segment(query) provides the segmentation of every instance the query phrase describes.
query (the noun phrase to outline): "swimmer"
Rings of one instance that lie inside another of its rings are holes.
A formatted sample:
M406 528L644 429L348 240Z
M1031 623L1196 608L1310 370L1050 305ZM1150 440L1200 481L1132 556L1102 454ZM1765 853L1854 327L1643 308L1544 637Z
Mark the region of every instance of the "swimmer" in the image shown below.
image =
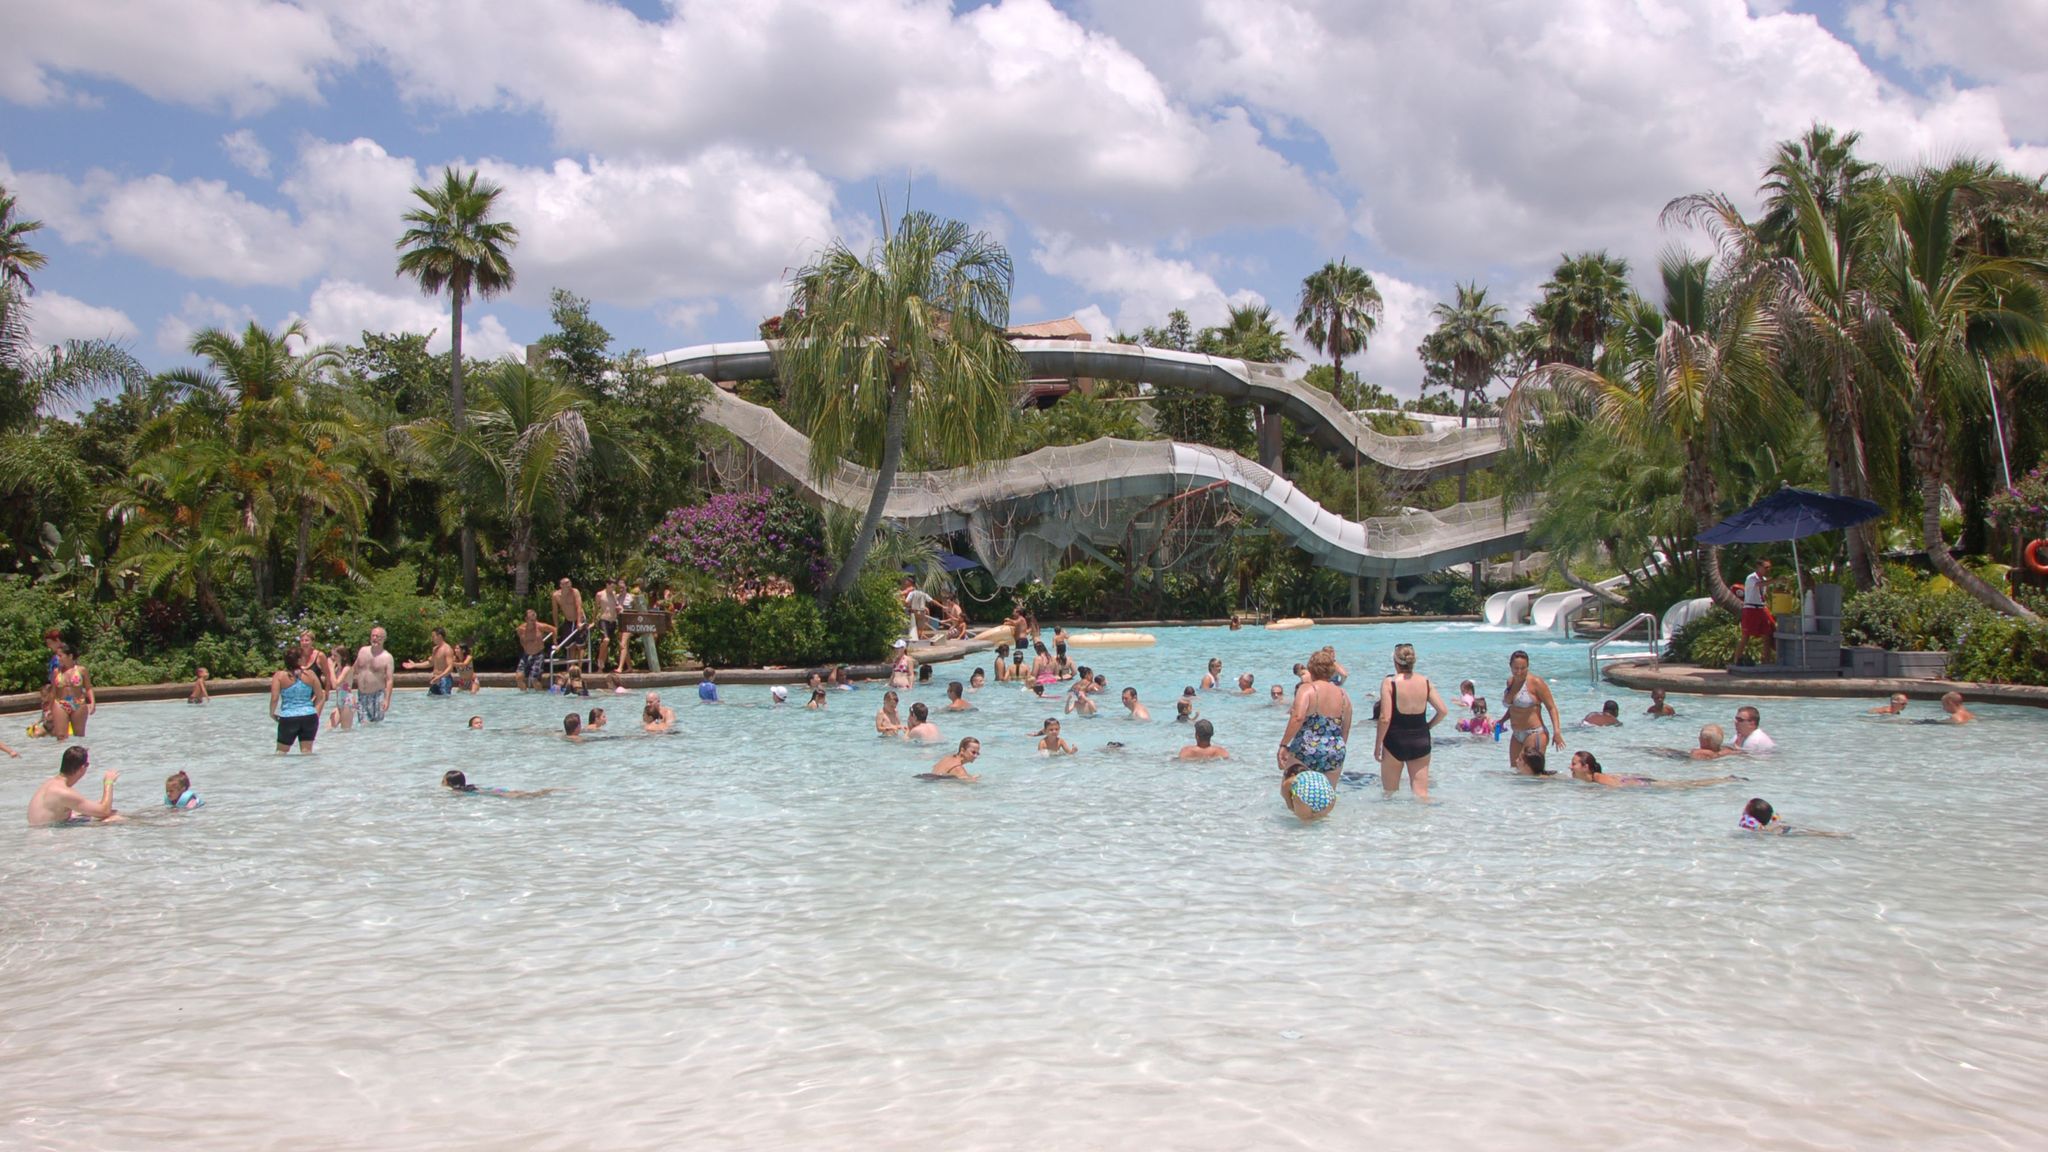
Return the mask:
M1286 807L1304 823L1322 819L1334 808L1335 792L1324 774L1299 763L1293 763L1287 768L1281 782L1281 793Z
M1040 738L1036 745L1038 751L1051 755L1071 755L1076 753L1077 749L1072 743L1065 741L1061 735L1061 722L1055 719L1047 719L1040 731Z
M187 699L188 704L201 705L209 703L209 696L207 690L207 682L209 678L209 672L204 666L196 668L194 683Z
M980 753L980 741L973 737L966 737L961 740L955 753L948 754L935 763L929 772L920 775L920 779L956 779L966 781L978 781L980 776L967 772L967 766L977 760Z
M453 671L455 687L476 695L480 690L480 684L476 675L472 650L468 643L456 645L456 653ZM587 691L582 690L579 669L575 678L579 694L587 695Z
M1974 714L1965 707L1964 699L1960 693L1952 691L1942 697L1940 703L1949 718L1949 722L1960 725L1972 722L1975 718Z
M590 694L585 685L581 667L577 666L569 669L566 674L565 685L565 694L586 697ZM460 667L460 654L463 650L458 646L458 674ZM458 676L458 686L460 681Z
M1079 712L1082 716L1091 717L1097 714L1097 706L1089 697L1081 682L1077 682L1067 693L1064 708L1065 713Z
M204 801L192 787L189 775L181 770L167 777L165 783L165 806L175 810L189 810L204 806Z
M923 664L918 667L917 680L918 684L927 684L931 682L933 678L933 667L929 664Z
M1332 671L1328 681L1335 685L1341 687L1348 677L1348 670L1337 660L1334 645L1327 645L1320 649L1320 653L1328 655L1331 663Z
M1063 681L1075 678L1078 670L1067 652L1065 642L1061 640L1056 640L1054 650L1056 667L1059 679Z
M700 703L716 703L720 702L716 680L717 673L715 668L707 665L703 670L697 692Z
M1476 684L1471 679L1461 681L1459 690L1458 699L1461 704L1469 709L1476 699Z
M971 673L968 683L968 691L978 691L986 685L986 677L982 668L976 667Z
M1254 682L1254 675L1248 672L1240 675L1237 679L1237 687L1236 694L1243 696L1255 695Z
M314 671L303 666L300 648L288 648L283 653L282 668L271 676L269 699L269 713L276 726L276 753L286 755L296 742L302 754L312 754L327 690Z
M1616 700L1606 700L1600 711L1589 713L1581 720L1582 726L1593 727L1608 727L1621 726L1620 707Z
M851 680L848 666L844 664L837 664L834 669L829 681L830 687L839 691L854 691L856 687Z
M587 733L602 730L608 722L608 717L604 708L594 706L589 712L582 729Z
M1761 798L1752 798L1746 805L1738 825L1745 830L1764 834L1802 836L1829 838L1849 838L1849 834L1802 827L1795 827L1777 819L1772 805Z
M1909 697L1903 693L1892 693L1887 704L1870 710L1870 714L1877 715L1898 715L1904 712L1909 702Z
M1760 729L1760 712L1754 706L1742 706L1735 715L1735 738L1732 745L1733 749L1745 753L1759 755L1770 754L1776 750L1775 741Z
M1207 670L1200 683L1201 691L1207 691L1215 689L1219 685L1223 664L1219 658L1213 658L1208 661Z
M1012 654L1008 674L1005 678L1012 682L1022 682L1028 678L1028 671L1024 665L1025 657L1021 649Z
M1088 690L1091 693L1100 693L1106 691L1107 687L1107 680L1105 675L1097 672L1093 677Z
M920 743L936 743L941 739L940 730L929 720L929 710L923 702L912 703L909 712L908 723L902 731L903 738Z
M1545 754L1547 747L1546 733L1539 729L1517 737L1510 737L1522 741L1522 755L1515 763L1515 772L1520 775L1540 776L1555 775L1552 771L1545 769ZM1529 761L1532 754L1536 759L1532 766Z
M1177 758L1183 760L1204 760L1227 759L1230 755L1227 749L1222 746L1212 743L1214 730L1212 722L1206 719L1195 722L1194 727L1195 744L1182 747Z
M885 691L881 707L876 714L874 722L876 731L882 735L896 735L901 733L905 727L898 713L899 697L897 692L893 689Z
M482 730L484 727L484 718L480 715L474 715L469 718L467 725L468 729L473 730Z
M643 708L642 725L644 731L652 733L664 733L670 731L674 721L674 713L672 709L662 704L659 694L654 692L648 692L645 697Z
M1682 781L1666 781L1647 776L1610 774L1604 772L1594 755L1585 751L1574 752L1570 767L1572 778L1577 781L1597 784L1609 787L1649 787L1679 789L1703 787L1742 780L1734 775Z
M328 663L331 673L329 701L333 706L329 714L329 726L342 731L352 730L357 707L353 685L353 655L346 645L337 644L330 652Z
M827 690L821 687L812 690L809 698L805 705L805 710L817 711L826 709L827 703Z
M1279 707L1286 707L1288 703L1281 685L1275 684L1269 688L1269 702L1273 705Z
M1229 619L1228 630L1233 631L1240 631L1242 627L1241 619L1236 614L1232 614Z
M1504 694L1511 737L1508 746L1511 767L1516 767L1528 744L1526 738L1529 733L1545 732L1544 711L1548 713L1550 740L1560 750L1566 747L1556 703L1548 684L1530 671L1530 660L1526 651L1517 650L1510 655L1510 674Z
M1196 715L1189 700L1184 697L1176 701L1175 723L1191 723L1195 720Z
M775 685L770 688L771 706L776 708L787 704L789 693L788 687L781 685Z
M1543 750L1544 746L1539 744L1532 750L1525 751L1517 771L1518 775L1540 778L1560 779L1554 771L1547 768L1547 758Z
M1644 714L1655 717L1668 717L1676 715L1675 710L1666 701L1666 691L1662 689L1652 689L1650 693L1651 701Z
M440 696L452 695L454 688L454 674L455 652L443 628L436 627L431 630L432 648L428 660L405 661L402 666L406 670L428 669L429 673L429 695Z
M10 758L20 758L21 753L0 741L0 753L3 753Z
M1149 722L1151 718L1148 710L1139 700L1138 693L1135 687L1126 687L1122 692L1120 698L1123 705L1127 711L1127 718L1131 720Z
M964 686L958 681L952 681L947 684L946 693L948 700L944 710L951 712L958 712L974 710L974 706L967 702L964 698Z
M1686 758L1693 760L1711 760L1736 753L1734 749L1725 747L1725 733L1720 725L1709 723L1700 730L1698 747L1686 753Z
M994 666L995 670L995 678L998 683L1010 681L1009 663L1010 659L1010 646L1006 644L998 644L995 650Z
M536 790L516 790L494 787L485 787L469 784L460 770L450 770L443 775L442 787L459 794L523 799L544 797L560 790L556 788L547 788Z
M1488 700L1476 697L1468 703L1472 714L1466 719L1458 722L1456 730L1478 737L1491 737L1493 728L1493 722L1488 713Z
M118 814L112 803L113 787L120 774L116 769L103 772L103 790L99 801L89 801L76 791L76 785L90 766L87 747L75 745L64 750L58 774L44 781L33 795L28 806L27 821L29 826L37 827L89 821L109 822L118 819Z
M583 722L581 716L573 711L566 714L563 720L564 738L571 742L581 742Z
M386 714L387 698L395 673L393 656L385 647L387 636L385 628L378 626L371 630L369 643L358 650L355 660L351 664L345 685L354 691L356 707L365 721L373 724L381 722Z

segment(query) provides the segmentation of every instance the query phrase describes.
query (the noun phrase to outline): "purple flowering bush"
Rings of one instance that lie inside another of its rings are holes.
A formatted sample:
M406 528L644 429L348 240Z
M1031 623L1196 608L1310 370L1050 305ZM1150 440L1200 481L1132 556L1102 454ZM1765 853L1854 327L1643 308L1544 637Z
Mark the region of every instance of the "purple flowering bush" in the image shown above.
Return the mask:
M831 577L832 565L823 545L823 524L819 513L783 488L717 494L699 504L672 510L650 534L649 548L660 559L673 566L701 572L730 589L751 594L780 579L799 591L819 588Z
M2048 460L2036 466L2007 490L1990 498L1987 504L1987 520L1996 527L2005 530L2016 530L2032 536L2048 535Z

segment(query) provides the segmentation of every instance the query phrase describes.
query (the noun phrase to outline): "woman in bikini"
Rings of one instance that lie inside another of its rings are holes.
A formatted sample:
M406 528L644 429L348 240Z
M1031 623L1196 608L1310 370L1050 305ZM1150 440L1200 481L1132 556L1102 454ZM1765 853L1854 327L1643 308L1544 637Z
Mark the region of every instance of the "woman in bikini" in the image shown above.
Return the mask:
M1412 644L1397 644L1393 654L1395 673L1383 681L1377 718L1376 756L1381 765L1383 789L1389 797L1399 791L1404 765L1408 772L1411 787L1418 800L1428 801L1428 775L1432 747L1431 730L1448 712L1433 683L1415 674L1417 658Z
M76 662L76 653L66 644L58 648L56 654L58 665L53 675L54 700L50 712L50 732L60 739L86 736L87 718L96 710L96 697L89 672Z
M1509 738L1506 742L1511 767L1521 773L1525 742L1530 734L1544 730L1542 711L1547 710L1549 718L1548 731L1555 749L1565 748L1556 701L1546 682L1529 671L1529 655L1518 649L1510 657L1510 676L1505 689Z
M1297 692L1277 756L1283 773L1296 764L1324 775L1333 788L1341 777L1352 720L1352 704L1347 694L1329 680L1334 669L1334 658L1326 649L1313 655L1308 662L1310 681Z
M1040 685L1049 685L1057 683L1059 679L1057 662L1049 653L1043 642L1033 642L1034 657L1030 672L1030 682Z
M905 641L899 639L895 644L895 654L889 681L891 687L900 691L911 689L913 682L913 662L908 653Z

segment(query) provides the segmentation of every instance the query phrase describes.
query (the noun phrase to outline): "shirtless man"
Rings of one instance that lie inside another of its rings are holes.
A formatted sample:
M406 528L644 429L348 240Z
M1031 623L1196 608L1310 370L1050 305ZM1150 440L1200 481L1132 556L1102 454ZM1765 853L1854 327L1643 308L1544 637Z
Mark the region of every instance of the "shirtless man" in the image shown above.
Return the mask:
M608 667L611 646L618 636L620 603L621 598L616 590L617 581L608 580L601 585L595 596L598 613L597 627L599 651L597 667L601 669Z
M1126 687L1121 694L1121 699L1129 714L1129 719L1140 721L1147 721L1151 719L1149 711L1139 700L1137 690L1133 687Z
M1214 732L1212 722L1206 719L1196 721L1194 726L1195 744L1182 747L1177 756L1182 760L1209 760L1230 758L1227 748L1212 743Z
M1710 760L1736 754L1736 749L1724 747L1726 737L1725 732L1720 725L1709 723L1700 730L1698 747L1688 752L1688 758L1694 760Z
M529 608L525 613L525 620L515 628L522 653L517 667L515 679L521 691L546 689L543 648L546 641L558 633L553 626L538 621L537 611Z
M979 780L979 776L966 771L967 766L977 760L980 752L980 743L977 738L967 737L962 739L956 752L942 757L924 777L929 778L950 778L971 781Z
M670 730L674 722L674 711L662 703L659 694L655 692L647 692L643 707L642 727L644 731L652 733L664 733Z
M386 713L389 691L395 672L394 656L384 648L388 634L382 626L372 628L369 644L360 649L351 667L349 678L356 693L357 708L365 722L380 723Z
M98 801L90 801L76 791L76 786L90 765L87 747L75 745L64 750L59 773L41 784L29 803L27 823L33 827L57 825L76 820L111 820L117 818L112 802L113 785L120 774L115 769L103 772L103 793Z
M1905 711L1909 703L1909 697L1902 693L1895 693L1890 696L1887 704L1870 710L1870 714L1879 715L1899 715Z
M582 595L570 578L565 576L560 581L551 598L551 621L557 634L573 636L586 619Z
M1582 726L1599 727L1621 726L1619 702L1612 700L1607 700L1600 711L1588 713L1581 721Z
M944 711L957 712L975 710L973 705L964 700L964 689L962 684L956 680L948 684L946 691L948 702L945 707Z
M1964 724L1972 722L1975 718L1974 713L1965 707L1964 699L1960 693L1951 691L1942 697L1940 703L1944 710L1948 715L1948 722L1956 724Z
M902 730L902 734L905 738L917 743L936 743L940 738L939 728L929 720L929 709L922 701L912 704L908 718L909 722Z
M455 663L455 653L443 628L435 627L432 631L433 648L429 659L424 661L406 661L403 666L406 670L430 669L429 695L445 696L453 694L454 686L453 670Z

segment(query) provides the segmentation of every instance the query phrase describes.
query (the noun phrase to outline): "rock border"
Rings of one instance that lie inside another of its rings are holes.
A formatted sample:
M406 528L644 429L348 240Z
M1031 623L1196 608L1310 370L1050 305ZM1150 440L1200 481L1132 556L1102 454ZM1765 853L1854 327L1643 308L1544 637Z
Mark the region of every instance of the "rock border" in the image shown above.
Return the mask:
M1950 691L1960 692L1972 703L1991 703L2048 708L2048 687L1920 678L1783 677L1729 674L1725 669L1676 664L1616 663L1603 667L1604 679L1629 690L1661 689L1679 694L1765 698L1886 698L1898 692L1918 700L1936 700Z

